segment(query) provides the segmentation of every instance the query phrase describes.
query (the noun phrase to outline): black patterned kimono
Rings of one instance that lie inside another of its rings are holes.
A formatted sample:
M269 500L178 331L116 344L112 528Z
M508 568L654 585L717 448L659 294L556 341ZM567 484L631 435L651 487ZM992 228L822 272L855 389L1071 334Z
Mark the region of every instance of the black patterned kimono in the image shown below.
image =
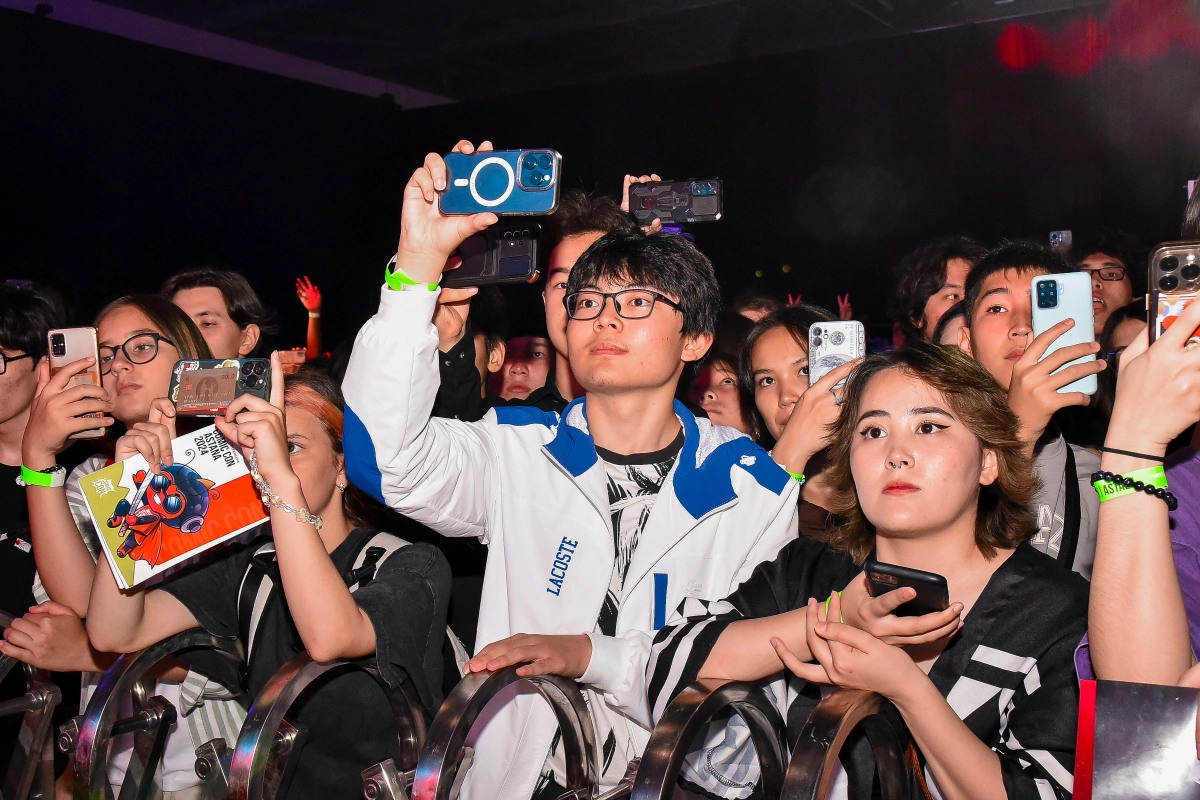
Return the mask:
M1007 795L1014 800L1043 800L1071 797L1079 693L1072 655L1087 629L1088 583L1058 563L1024 543L997 569L957 633L933 665L928 676L971 731L999 756ZM811 596L822 600L843 587L860 571L845 557L809 540L798 539L783 549L774 561L764 564L727 600L706 605L687 600L674 621L657 634L646 678L654 722L660 718L671 699L692 682L724 628L737 619L770 616L803 607ZM745 798L758 795L758 766L745 724L735 717L710 724L703 746L688 755L685 764L683 784L712 798ZM822 690L789 674L765 679L763 684L785 717L790 750ZM842 755L853 800L872 796L869 748L849 745ZM926 768L926 779L937 798L937 788Z

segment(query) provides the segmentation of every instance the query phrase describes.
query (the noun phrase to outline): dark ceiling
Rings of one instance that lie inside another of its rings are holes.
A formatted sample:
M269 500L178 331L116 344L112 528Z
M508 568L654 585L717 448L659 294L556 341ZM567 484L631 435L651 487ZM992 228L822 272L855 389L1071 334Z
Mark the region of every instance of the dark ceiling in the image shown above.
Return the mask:
M1098 0L525 0L505 3L492 0L252 0L214 0L186 4L171 0L108 0L125 9L456 100L507 95L543 88L584 84L618 77L647 76L736 60L1071 9L1095 4Z

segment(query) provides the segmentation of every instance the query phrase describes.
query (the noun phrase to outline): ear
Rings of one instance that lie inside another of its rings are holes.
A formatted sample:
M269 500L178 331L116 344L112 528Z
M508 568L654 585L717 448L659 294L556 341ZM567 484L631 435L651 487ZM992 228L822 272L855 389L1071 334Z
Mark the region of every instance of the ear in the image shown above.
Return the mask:
M487 371L490 373L496 373L500 371L506 359L507 348L505 342L501 341L497 345L493 347L489 354L487 364Z
M974 356L971 345L971 334L968 326L964 325L958 329L958 347L966 354L974 359Z
M995 451L989 448L985 448L982 452L981 465L981 473L979 481L981 486L991 485L999 478L999 471L998 458Z
M701 360L711 347L713 340L713 334L704 333L684 336L681 358L683 362L693 362Z
M238 352L240 356L246 356L254 351L261 337L261 331L258 325L251 323L242 330L242 340L239 346Z

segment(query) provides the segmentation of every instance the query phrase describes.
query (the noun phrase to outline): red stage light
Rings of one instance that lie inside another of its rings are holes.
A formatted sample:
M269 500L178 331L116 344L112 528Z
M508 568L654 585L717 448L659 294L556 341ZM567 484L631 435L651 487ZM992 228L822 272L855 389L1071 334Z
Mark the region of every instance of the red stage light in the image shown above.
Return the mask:
M1046 52L1044 35L1036 26L1014 23L1006 27L997 39L996 52L1001 64L1011 71L1021 71L1036 65L1042 61Z
M1098 64L1106 58L1112 47L1112 36L1106 25L1102 25L1095 17L1089 16L1085 19L1075 19L1068 23L1065 28L1053 37L1050 42L1048 61L1053 70L1063 76L1077 76L1092 72Z

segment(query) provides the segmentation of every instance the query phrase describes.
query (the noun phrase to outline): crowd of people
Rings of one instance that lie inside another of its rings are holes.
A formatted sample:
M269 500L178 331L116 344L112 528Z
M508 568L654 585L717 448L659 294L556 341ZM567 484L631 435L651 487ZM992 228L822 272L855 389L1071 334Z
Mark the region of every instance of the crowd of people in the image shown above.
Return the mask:
M809 385L809 328L853 314L842 297L837 312L756 292L724 305L711 261L685 235L640 228L617 200L565 190L547 224L543 318L513 335L499 288L439 288L463 240L497 221L495 214L443 216L436 201L447 180L443 158L431 153L405 186L398 253L385 269L378 310L341 357L321 353L321 291L305 276L295 287L309 318L304 367L290 369L272 348L276 317L237 271L205 267L170 276L159 293L114 298L94 319L100 355L49 372L47 331L70 325L62 298L45 285L9 281L0 292L0 607L15 617L0 641L0 654L58 673L79 673L81 709L116 658L193 627L242 641L244 668L185 654L155 669L155 691L179 710L163 753L162 788L170 800L200 798L194 751L217 736L234 746L251 698L299 652L321 662L372 657L384 684L416 698L428 721L463 674L518 666L519 675L557 674L579 682L594 720L601 787L620 781L674 696L700 677L759 681L778 705L792 741L828 686L873 690L888 699L918 745L921 781L943 799L1071 797L1081 678L1200 687L1200 449L1200 354L1186 340L1200 324L1200 302L1150 344L1142 267L1133 243L1109 232L1080 238L1070 253L1020 239L988 247L963 235L935 239L898 263L891 297L897 347L840 365ZM84 475L138 454L157 472L174 463L170 440L198 424L166 399L176 361L271 355L271 397L239 396L215 424L254 463L270 521L146 585L123 591L105 559L79 483ZM360 770L396 754L396 723L381 687L362 672L346 672L325 683L296 709L309 731L286 797L357 798ZM565 792L566 768L554 713L536 696L512 690L477 725L461 797L552 800ZM711 724L685 761L680 790L707 797L749 798L760 777L749 731L736 716ZM1071 320L1033 336L1031 279L1081 270L1091 277L1096 341L1053 349ZM872 596L863 567L868 558L943 576L951 605L916 617L894 613L917 595L910 587ZM864 743L844 752L832 797L870 797L871 757ZM118 738L108 760L109 783L121 786L133 744ZM1186 209L1184 238L1200 238L1200 191ZM1100 378L1096 395L1059 391L1089 374ZM74 380L92 366L102 374L99 385ZM102 426L105 438L76 438Z

